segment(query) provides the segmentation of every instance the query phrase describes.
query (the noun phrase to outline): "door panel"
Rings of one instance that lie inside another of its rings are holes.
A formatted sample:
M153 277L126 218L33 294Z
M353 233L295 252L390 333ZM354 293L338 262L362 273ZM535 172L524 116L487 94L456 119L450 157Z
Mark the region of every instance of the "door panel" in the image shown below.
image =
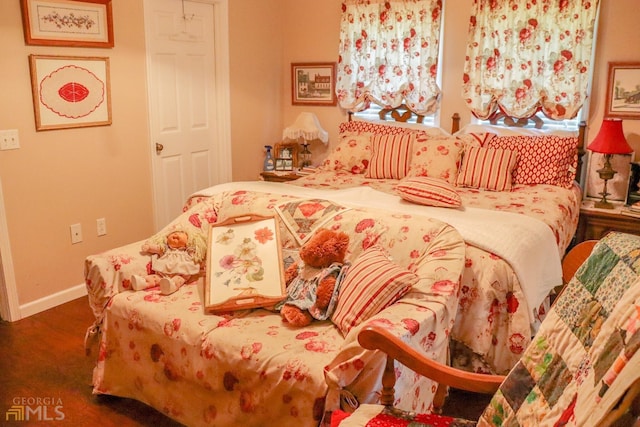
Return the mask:
M198 190L215 184L216 153L220 151L216 136L218 121L216 114L216 80L214 30L214 4L196 2L169 0L153 0L145 2L145 13L149 20L147 42L149 70L150 123L154 178L154 194L156 206L156 227L161 228L182 212L182 207L188 196ZM156 152L156 144L162 144L163 150Z

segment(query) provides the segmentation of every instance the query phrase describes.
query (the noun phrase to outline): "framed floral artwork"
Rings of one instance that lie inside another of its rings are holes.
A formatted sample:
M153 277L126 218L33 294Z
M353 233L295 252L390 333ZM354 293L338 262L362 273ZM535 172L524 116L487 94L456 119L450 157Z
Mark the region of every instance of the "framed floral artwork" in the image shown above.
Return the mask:
M110 101L109 58L103 57L57 56L47 55L29 55L30 65L31 81L36 127L36 131L70 128L111 125L112 121Z
M292 105L319 105L334 106L338 103L335 93L336 71L336 62L318 62L314 63L291 63L292 92Z
M210 313L274 305L286 297L284 278L284 269L282 260L278 218L274 216L268 217L251 215L230 218L218 224L213 224L209 231L205 287L205 312Z
M605 117L615 117L627 119L640 119L640 62L610 62L609 65Z
M25 42L29 45L63 46L76 47L95 47L110 48L114 46L114 42L111 0L21 0L21 4Z

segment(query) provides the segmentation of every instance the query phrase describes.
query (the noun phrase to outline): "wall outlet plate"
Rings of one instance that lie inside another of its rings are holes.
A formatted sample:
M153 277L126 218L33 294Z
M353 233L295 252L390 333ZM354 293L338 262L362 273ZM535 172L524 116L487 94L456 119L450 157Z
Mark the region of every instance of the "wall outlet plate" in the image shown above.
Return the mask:
M9 150L21 148L20 147L18 129L11 129L9 130L0 130L0 150Z

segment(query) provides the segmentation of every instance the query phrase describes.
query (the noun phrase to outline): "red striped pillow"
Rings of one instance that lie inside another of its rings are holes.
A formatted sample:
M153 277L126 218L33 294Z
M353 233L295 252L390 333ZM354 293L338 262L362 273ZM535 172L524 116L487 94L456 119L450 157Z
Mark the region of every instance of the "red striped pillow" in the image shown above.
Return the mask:
M404 199L411 202L429 206L448 207L460 207L462 203L461 198L454 187L444 180L425 176L417 177L412 177L408 176L401 180L396 187L396 192Z
M477 147L470 147L464 152L462 163L457 180L457 185L467 187L498 191L510 191L512 187L512 174L516 164L517 156L516 152L508 150Z
M415 138L415 134L400 134L398 135L375 135L372 142L372 153L370 162L365 177L375 179L403 179L407 174L410 164L411 153L413 142Z
M332 320L346 337L350 329L368 319L392 304L408 292L419 279L417 275L391 261L380 246L373 246L361 253L349 268L340 286L336 308L332 316Z

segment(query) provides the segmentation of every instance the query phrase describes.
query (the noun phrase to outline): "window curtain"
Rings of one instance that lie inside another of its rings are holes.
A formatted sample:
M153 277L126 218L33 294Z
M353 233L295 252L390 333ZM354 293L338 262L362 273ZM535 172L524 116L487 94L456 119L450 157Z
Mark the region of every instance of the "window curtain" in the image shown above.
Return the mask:
M531 117L539 110L553 120L571 119L575 117L587 97L593 47L595 40L594 30L599 0L474 0L471 14L463 82L463 97L475 116L482 119L489 119L500 111L510 117L521 118Z
M409 109L418 114L430 114L436 110L440 91L436 83L442 4L441 0L345 0L342 4L339 57L336 80L336 95L341 108L356 112L367 108L370 101L387 108L394 108L404 103Z

